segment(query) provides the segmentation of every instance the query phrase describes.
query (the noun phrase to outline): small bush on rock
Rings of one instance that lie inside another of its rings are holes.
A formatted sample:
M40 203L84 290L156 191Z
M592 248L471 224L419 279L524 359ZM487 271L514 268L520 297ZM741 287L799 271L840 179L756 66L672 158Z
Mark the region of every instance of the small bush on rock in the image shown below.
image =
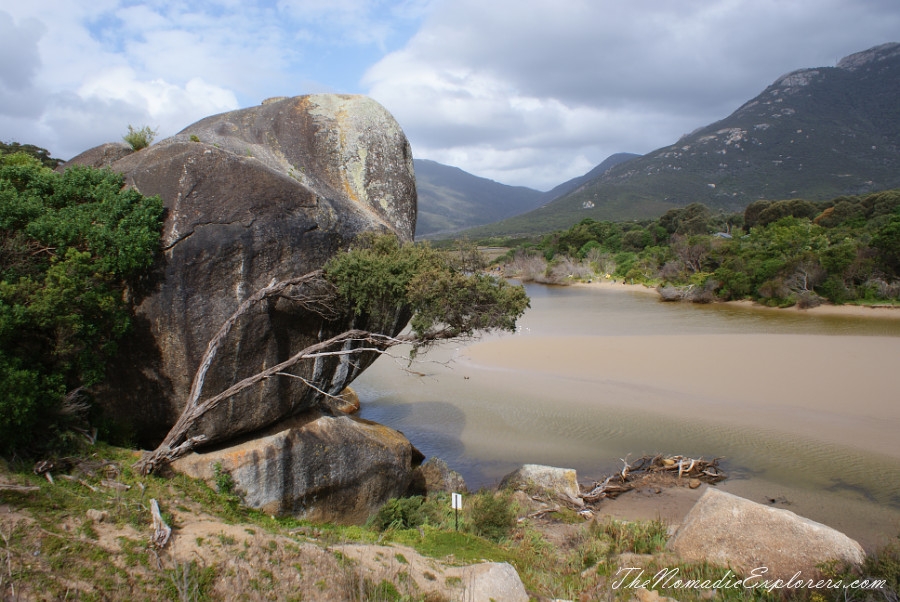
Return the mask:
M128 134L122 137L132 148L134 151L138 151L151 145L157 133L158 132L145 125L142 129L136 130L129 123L128 128Z

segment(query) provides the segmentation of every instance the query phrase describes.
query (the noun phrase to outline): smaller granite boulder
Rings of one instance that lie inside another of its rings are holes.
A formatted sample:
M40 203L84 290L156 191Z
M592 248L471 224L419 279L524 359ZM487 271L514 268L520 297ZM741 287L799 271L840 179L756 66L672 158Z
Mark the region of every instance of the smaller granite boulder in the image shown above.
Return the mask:
M97 168L105 168L110 166L115 162L135 152L126 142L117 142L115 143L106 143L88 150L80 154L71 161L60 165L56 171L63 172L70 163L82 165Z
M583 505L577 480L577 472L573 469L560 468L538 465L527 464L502 478L500 489L507 489L520 490L532 494L548 495L559 500L579 507Z
M217 470L229 474L234 483L234 489L247 506L275 515L290 515L317 521L360 525L390 499L404 494L409 486L417 452L402 434L385 426L350 416L328 416L316 411L311 411L278 424L249 441L203 453L193 453L172 463L174 471L211 482L215 480Z
M499 563L494 562L472 565L465 568L463 581L466 585L466 600L477 602L503 601L507 602L526 602L530 599L520 578L515 568L508 563Z
M451 469L445 461L439 458L432 457L415 469L411 489L411 493L422 494L428 494L440 492L459 493L467 493L468 491L464 478L457 472Z
M817 565L834 560L859 565L865 560L865 553L859 544L840 532L786 510L770 507L708 487L704 495L697 501L672 539L666 547L686 561L707 562L729 567L741 576L759 575L761 580L790 579L799 572L799 579L812 579L818 575Z

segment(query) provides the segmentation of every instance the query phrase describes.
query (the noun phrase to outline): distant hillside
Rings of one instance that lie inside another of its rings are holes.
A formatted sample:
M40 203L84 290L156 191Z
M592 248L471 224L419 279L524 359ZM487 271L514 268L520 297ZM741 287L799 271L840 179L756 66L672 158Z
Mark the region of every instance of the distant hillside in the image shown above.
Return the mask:
M590 181L600 177L607 171L613 167L641 156L633 153L616 153L608 158L585 174L560 184L544 194L542 198L543 202L549 202L565 195L575 190L584 184Z
M473 232L478 232L501 220L525 213L575 190L586 182L596 179L612 167L641 156L633 153L616 153L585 174L558 185L551 190L543 193L529 188L508 186L470 174L460 169L427 160L414 160L419 201L416 236L428 238L449 235L468 228Z
M418 196L418 213L416 237L425 237L439 233L450 233L474 226L498 221L533 209L541 204L545 193L530 188L509 186L488 179L475 176L455 167L444 165L433 161L415 159L414 163Z
M584 218L613 221L655 217L670 208L698 201L724 211L740 211L753 200L795 198L818 200L900 187L900 44L891 43L849 56L833 67L798 70L782 77L725 119L697 130L674 144L619 165L532 212L478 230L477 235L545 232L570 226Z

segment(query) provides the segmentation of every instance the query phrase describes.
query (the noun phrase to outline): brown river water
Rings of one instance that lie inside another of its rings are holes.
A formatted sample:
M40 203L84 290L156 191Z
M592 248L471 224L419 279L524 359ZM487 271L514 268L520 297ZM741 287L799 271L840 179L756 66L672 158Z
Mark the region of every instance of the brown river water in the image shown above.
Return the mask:
M588 483L622 467L621 459L661 453L710 458L719 457L729 477L719 488L762 503L769 502L845 532L871 550L900 535L900 319L827 315L791 310L774 311L733 304L698 305L661 303L655 295L600 287L548 287L528 286L532 306L520 322L520 332L435 348L409 367L404 357L382 357L353 384L363 402L361 416L400 429L427 456L439 456L464 476L470 489L496 485L501 477L525 462L575 468L581 480Z

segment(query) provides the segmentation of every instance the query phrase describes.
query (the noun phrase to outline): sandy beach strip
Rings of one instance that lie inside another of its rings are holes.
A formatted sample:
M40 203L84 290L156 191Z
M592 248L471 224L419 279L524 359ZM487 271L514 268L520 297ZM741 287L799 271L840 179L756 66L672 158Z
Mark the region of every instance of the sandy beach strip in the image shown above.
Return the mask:
M795 312L808 313L812 315L831 315L835 316L900 319L900 305L835 305L827 303L813 308L801 309L795 306L784 308L769 307L750 300L740 300L738 301L729 301L724 303L771 312ZM659 295L655 287L651 287L640 284L629 284L620 280L616 282L609 280L601 279L588 282L574 282L571 286L591 288L608 292L626 292L630 293Z

